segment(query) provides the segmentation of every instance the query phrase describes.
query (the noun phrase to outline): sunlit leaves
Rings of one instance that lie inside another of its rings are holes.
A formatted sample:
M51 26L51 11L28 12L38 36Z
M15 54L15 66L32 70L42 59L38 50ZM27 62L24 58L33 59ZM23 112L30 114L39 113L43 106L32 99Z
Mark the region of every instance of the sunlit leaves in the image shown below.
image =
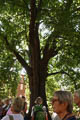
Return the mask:
M49 93L51 93L54 86L56 90L58 87L56 81L59 81L59 77L61 79L62 83L64 83L63 85L71 83L71 84L75 83L75 87L80 85L73 82L77 79L79 82L79 71L74 71L75 69L80 67L80 18L79 13L80 15L80 4L79 0L52 0L43 0L40 7L39 4L39 0L36 0L36 18L35 25L37 24L39 25L38 34L39 41L40 45L40 56L41 60L44 56L46 56L44 51L47 50L47 51L51 49L54 55L50 57L52 58L48 58L48 73L63 71L67 72L73 79L73 81L66 75L60 74L55 76L55 78L50 77L48 80L47 85L52 89L48 89ZM0 65L1 71L1 81L2 79L1 85L5 82L10 83L9 86L11 86L10 80L10 78L13 85L15 83L14 82L18 76L14 73L17 73L19 69L18 68L18 63L16 59L12 59L14 58L13 54L9 53L7 49L6 45L4 41L4 36L6 35L11 48L17 51L29 64L31 55L29 49L30 44L29 43L29 36L30 12L30 0L9 0L3 1L5 0L0 0L0 42L1 56L0 61L1 61ZM14 69L11 71L12 67ZM2 77L3 73L5 75ZM46 50L45 48L46 45ZM53 82L50 81L52 80Z

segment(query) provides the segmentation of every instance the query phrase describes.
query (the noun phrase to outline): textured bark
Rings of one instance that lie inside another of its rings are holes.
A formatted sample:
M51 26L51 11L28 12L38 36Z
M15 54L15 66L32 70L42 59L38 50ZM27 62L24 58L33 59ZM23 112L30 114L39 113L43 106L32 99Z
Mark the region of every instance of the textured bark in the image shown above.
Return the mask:
M39 24L35 22L36 20L37 13L36 11L35 0L31 0L31 14L30 27L29 40L30 46L31 58L30 62L31 62L30 64L32 69L32 73L30 77L29 75L30 85L30 93L31 91L30 98L31 102L30 100L31 105L30 103L30 107L31 109L34 104L35 99L39 96L41 96L43 98L44 102L44 103L47 107L46 101L45 86L46 75L47 69L44 69L48 66L45 67L43 63L42 65L40 54L40 45L39 41L38 28Z

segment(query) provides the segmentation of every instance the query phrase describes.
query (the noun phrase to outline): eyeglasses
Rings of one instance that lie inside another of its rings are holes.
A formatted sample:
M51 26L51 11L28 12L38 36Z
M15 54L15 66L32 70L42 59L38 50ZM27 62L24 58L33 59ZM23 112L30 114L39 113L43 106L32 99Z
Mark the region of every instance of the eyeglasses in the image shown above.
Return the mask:
M52 99L52 103L53 105L55 101L56 102L60 100L58 99Z

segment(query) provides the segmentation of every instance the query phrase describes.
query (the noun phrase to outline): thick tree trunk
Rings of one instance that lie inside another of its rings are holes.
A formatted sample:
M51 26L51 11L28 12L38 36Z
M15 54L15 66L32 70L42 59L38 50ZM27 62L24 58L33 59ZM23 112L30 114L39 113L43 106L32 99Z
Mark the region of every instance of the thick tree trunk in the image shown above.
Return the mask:
M31 110L31 109L34 104L35 99L39 96L41 96L43 99L43 104L47 106L46 100L45 85L47 70L47 66L48 62L45 66L44 63L44 61L43 63L41 59L40 46L39 39L38 30L39 26L38 22L36 22L37 13L36 12L36 7L35 0L31 0L31 14L30 19L31 17L30 21L30 25L29 36L29 41L30 57L30 62L31 70L32 70L30 75L29 76L30 95L30 112Z
M31 102L30 106L32 107L34 104L35 99L39 96L41 96L43 98L45 106L46 104L47 106L46 101L45 87L45 80L43 80L44 76L41 80L39 76L41 75L37 74L39 75L37 79L35 79L36 77L36 73L37 75L36 71L34 75L33 76L35 77L30 76L30 93L31 91L30 98L31 101L30 104ZM35 71L35 70L34 69L34 71Z

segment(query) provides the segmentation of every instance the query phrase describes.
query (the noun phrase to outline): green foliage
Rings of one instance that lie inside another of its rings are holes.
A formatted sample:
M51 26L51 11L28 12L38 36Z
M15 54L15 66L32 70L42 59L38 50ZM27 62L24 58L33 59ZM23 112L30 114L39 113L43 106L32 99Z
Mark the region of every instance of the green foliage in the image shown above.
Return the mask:
M17 62L15 58L10 52L6 51L5 47L3 50L2 45L1 43L0 45L0 97L4 97L4 98L8 96L15 96L16 92L17 85L20 78L19 76L19 72L20 68L18 64L17 63Z
M47 78L46 86L46 90L47 100L49 110L52 114L53 109L52 108L52 104L51 101L52 103L52 99L53 97L54 91L61 89L60 85L59 84L59 78L57 82L54 76L51 76Z
M68 86L68 89L74 90L72 89L80 87L80 69L79 71L80 65L80 1L78 0L60 0L62 1L56 0L43 0L40 7L38 11L36 11L37 15L36 17L36 21L39 25L39 31L38 29L39 34L40 50L41 56L41 60L44 56L45 46L48 46L47 50L53 50L53 55L49 58L48 65L48 73L58 73L60 74L56 74L53 79L53 76L47 78L47 86L46 84L47 96L48 96L52 97L52 93L57 89L60 88L60 85L56 83L60 82L60 84L64 86ZM0 56L1 54L0 61L0 83L1 89L0 91L4 92L5 87L6 89L5 94L8 93L8 89L10 89L10 95L12 91L13 95L15 95L16 88L15 90L13 89L17 87L17 86L19 79L19 71L21 68L17 60L13 55L13 54L9 52L9 48L6 46L5 37L6 35L10 46L10 49L16 50L24 59L30 66L30 60L29 62L31 55L29 49L30 44L29 43L29 37L30 11L31 13L30 8L31 8L30 4L30 0L0 0ZM38 8L39 0L37 0L36 3L36 8ZM62 72L58 72L59 71L63 71Z

